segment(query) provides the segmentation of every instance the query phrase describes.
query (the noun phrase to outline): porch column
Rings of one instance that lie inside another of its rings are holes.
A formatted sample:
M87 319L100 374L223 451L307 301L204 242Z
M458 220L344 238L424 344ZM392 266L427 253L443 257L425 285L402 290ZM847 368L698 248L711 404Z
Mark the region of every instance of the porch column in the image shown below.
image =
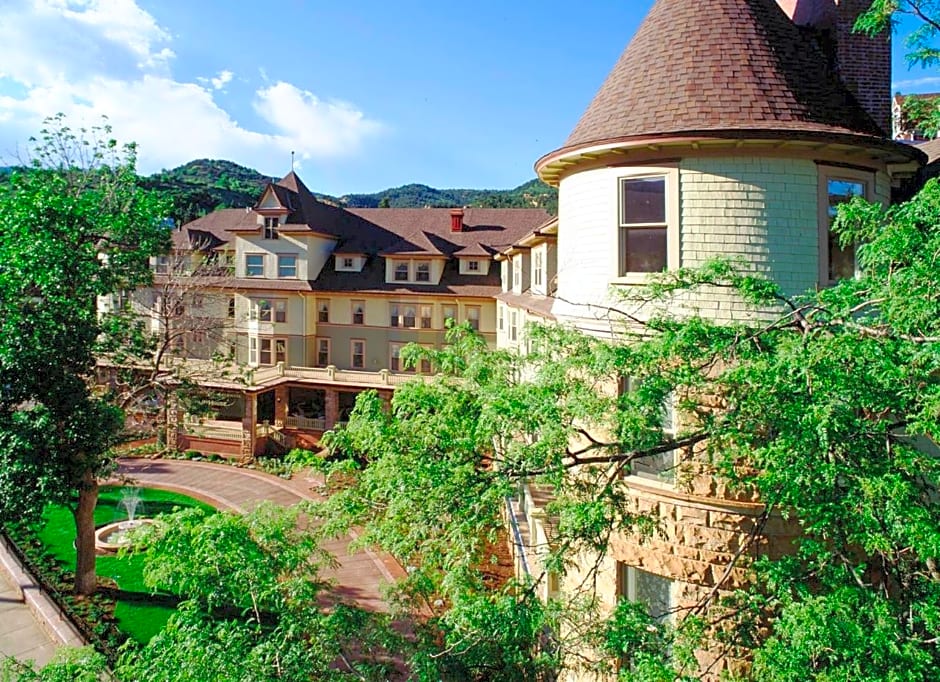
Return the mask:
M331 389L325 389L325 425L327 430L332 429L337 423L339 416L339 404L338 391Z
M254 459L257 436L257 393L245 393L245 410L242 422L242 432L241 457L242 461L250 461Z
M286 386L277 386L275 390L274 426L277 428L284 428L289 409L289 388Z

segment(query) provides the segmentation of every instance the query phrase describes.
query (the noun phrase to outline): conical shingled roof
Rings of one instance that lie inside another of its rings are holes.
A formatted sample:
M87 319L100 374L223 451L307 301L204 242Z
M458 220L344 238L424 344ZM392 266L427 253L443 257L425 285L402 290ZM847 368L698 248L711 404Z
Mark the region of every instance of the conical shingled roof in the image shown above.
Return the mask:
M843 84L830 72L820 51L772 0L658 0L562 148L579 148L627 138L707 132L721 136L722 131L783 133L798 137L797 133L885 137L883 133Z

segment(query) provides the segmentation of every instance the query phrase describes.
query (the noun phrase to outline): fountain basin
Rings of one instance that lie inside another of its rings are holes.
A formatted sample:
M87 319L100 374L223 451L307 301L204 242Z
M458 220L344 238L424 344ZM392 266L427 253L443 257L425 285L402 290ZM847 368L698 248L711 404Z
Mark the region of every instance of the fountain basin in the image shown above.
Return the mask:
M95 543L97 551L108 553L113 553L128 545L130 541L129 533L132 531L145 525L152 525L156 522L151 519L134 519L108 524L96 530L95 537Z

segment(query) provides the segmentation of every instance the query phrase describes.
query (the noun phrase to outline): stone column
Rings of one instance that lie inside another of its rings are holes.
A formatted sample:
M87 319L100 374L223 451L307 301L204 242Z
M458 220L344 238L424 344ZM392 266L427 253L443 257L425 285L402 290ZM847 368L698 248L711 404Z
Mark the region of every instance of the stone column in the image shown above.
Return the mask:
M289 409L289 390L288 386L277 386L275 392L274 426L277 428L284 428Z
M245 412L243 416L242 444L241 445L241 457L242 461L250 461L254 459L257 436L257 393L245 393Z
M332 429L336 424L339 418L339 404L338 391L331 389L325 389L325 425L327 430Z
M179 435L181 419L181 414L179 407L178 399L175 393L171 392L167 396L167 405L165 430L166 446L169 451L177 451L179 448Z

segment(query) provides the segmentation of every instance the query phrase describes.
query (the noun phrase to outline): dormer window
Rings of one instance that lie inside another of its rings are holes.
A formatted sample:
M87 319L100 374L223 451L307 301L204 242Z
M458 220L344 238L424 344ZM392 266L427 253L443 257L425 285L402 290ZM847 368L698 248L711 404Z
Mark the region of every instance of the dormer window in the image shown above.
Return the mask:
M353 269L355 266L353 257L344 257L342 260L342 267L345 269Z
M415 282L430 282L430 262L423 261L416 264L415 275Z
M480 268L480 262L477 260L470 260L467 264L468 271L473 272L479 272Z
M394 280L407 282L409 279L409 265L406 261L402 263L396 263L394 270Z
M268 216L264 218L264 239L278 239L278 228L280 224L280 219L276 216Z

